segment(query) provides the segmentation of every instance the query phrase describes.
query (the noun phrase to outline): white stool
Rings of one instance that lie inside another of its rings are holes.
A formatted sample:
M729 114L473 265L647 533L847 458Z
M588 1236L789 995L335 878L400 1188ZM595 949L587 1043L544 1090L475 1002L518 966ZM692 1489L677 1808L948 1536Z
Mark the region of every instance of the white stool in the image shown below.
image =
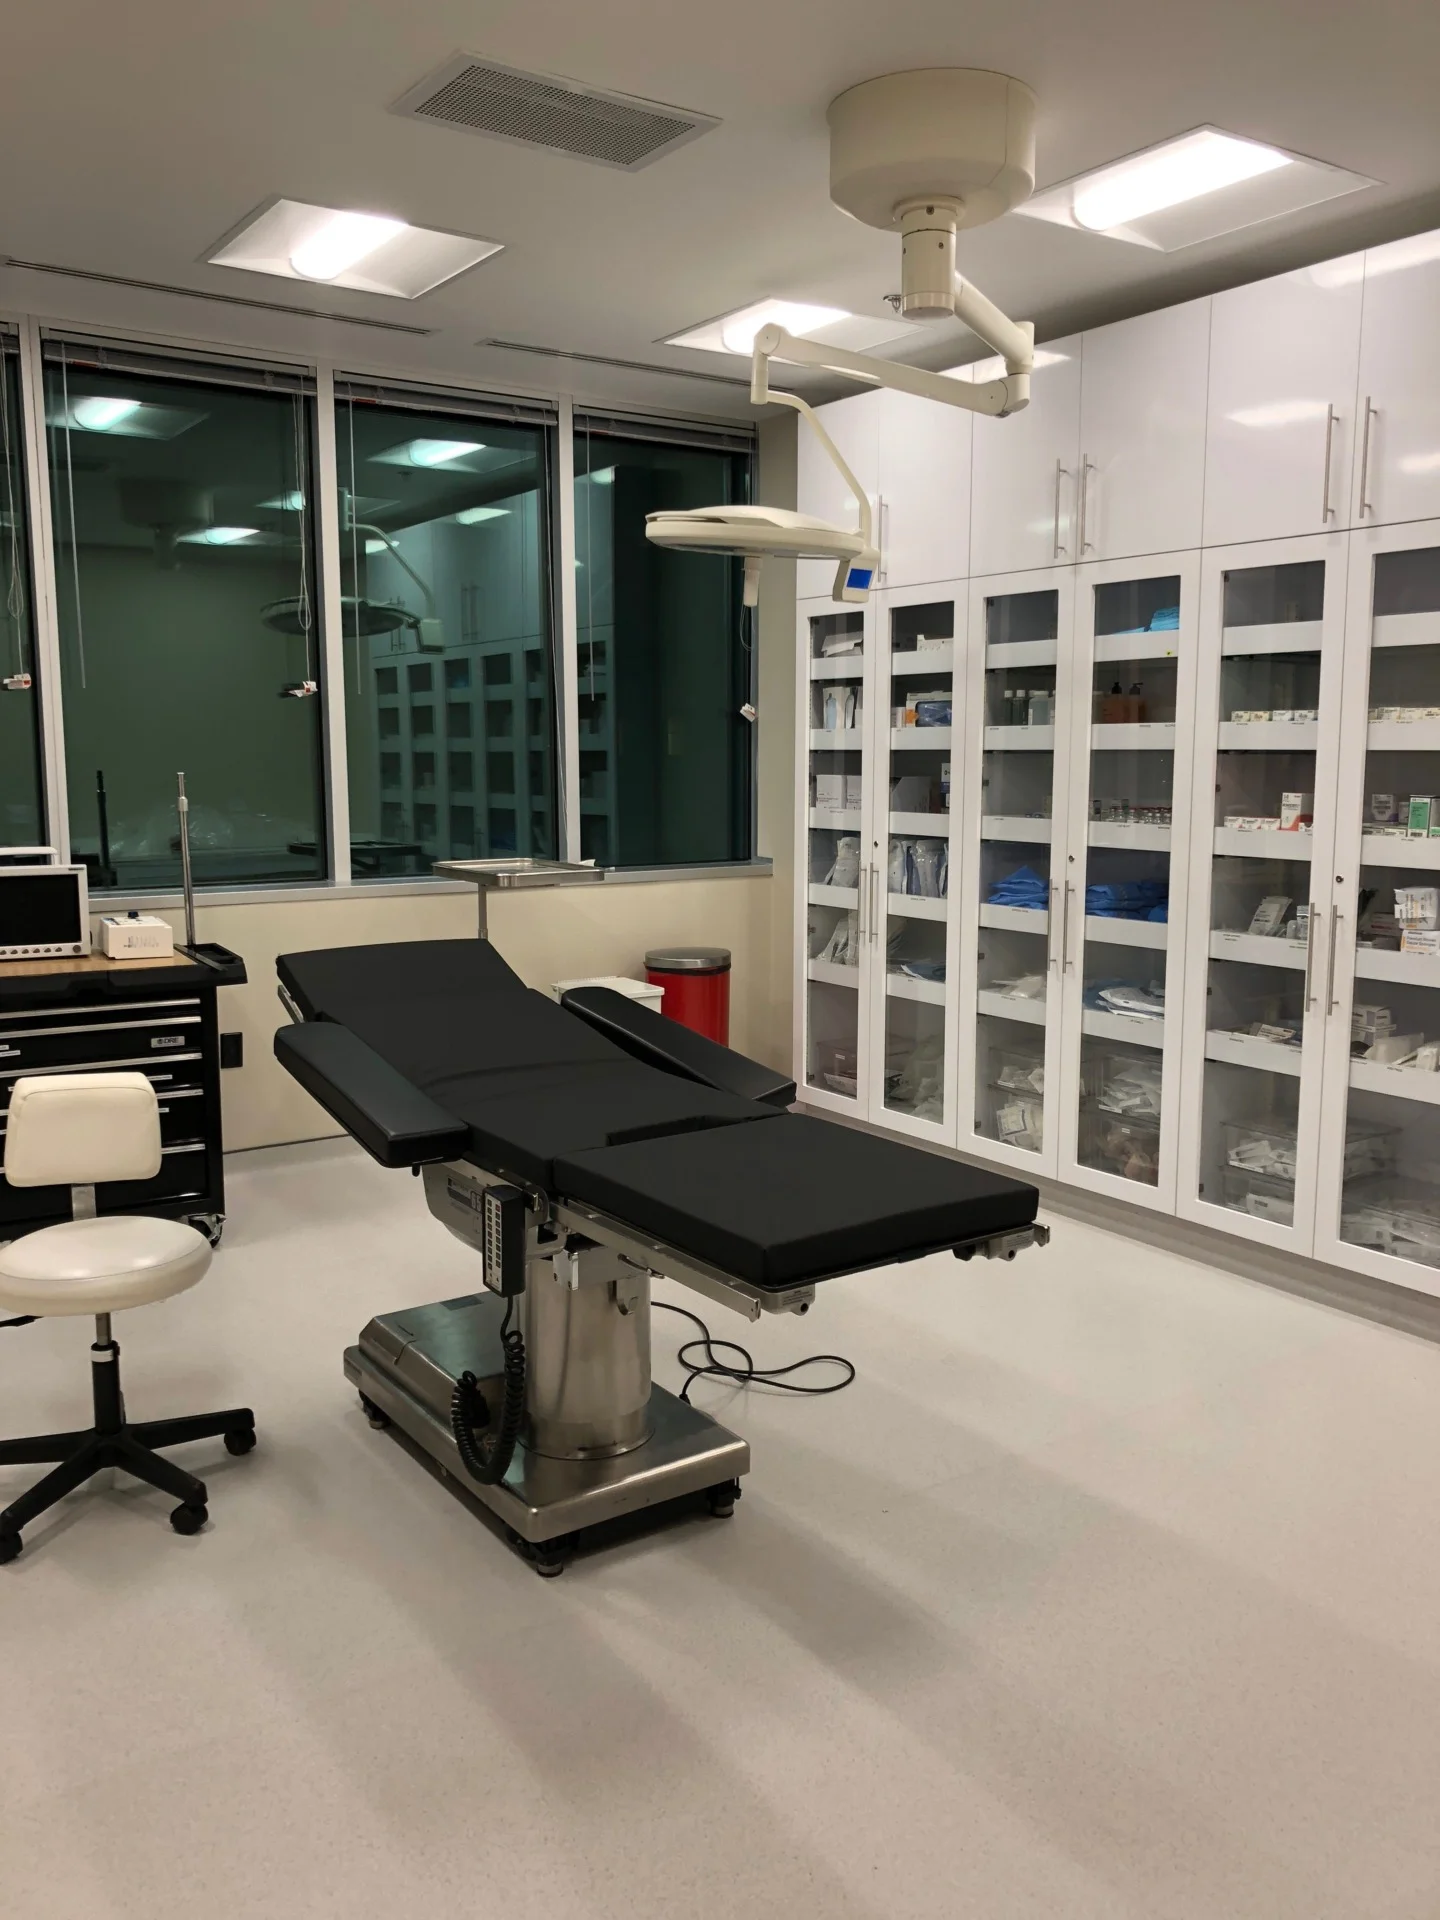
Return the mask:
M195 1285L211 1264L211 1246L199 1232L178 1221L125 1214L95 1216L96 1183L153 1179L163 1164L156 1092L142 1073L117 1072L23 1076L13 1087L4 1146L3 1175L15 1187L70 1185L73 1218L0 1247L0 1309L29 1317L94 1314L97 1334L92 1349L93 1429L0 1442L0 1465L56 1461L61 1464L0 1513L0 1564L13 1560L22 1549L21 1528L99 1471L113 1465L181 1500L170 1521L178 1533L195 1534L208 1519L205 1484L160 1456L156 1449L223 1434L228 1452L243 1455L255 1446L254 1416L249 1408L131 1425L126 1421L119 1379L119 1348L111 1337L110 1313L162 1300Z

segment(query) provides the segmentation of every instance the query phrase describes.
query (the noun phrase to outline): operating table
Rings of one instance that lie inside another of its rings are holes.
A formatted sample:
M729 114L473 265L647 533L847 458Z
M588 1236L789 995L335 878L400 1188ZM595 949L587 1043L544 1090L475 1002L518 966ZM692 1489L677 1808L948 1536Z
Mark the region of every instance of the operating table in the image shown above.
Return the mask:
M375 1426L395 1424L498 1516L511 1543L544 1574L559 1573L585 1529L643 1509L707 1497L712 1513L730 1513L750 1457L747 1442L650 1380L650 1285L661 1275L746 1315L807 1312L824 1280L941 1252L1004 1258L1047 1239L1032 1186L834 1122L791 1112L794 1082L605 988L572 988L559 1003L528 988L484 939L411 942L286 954L277 961L281 998L294 1023L274 1037L278 1060L381 1165L421 1172L430 1212L483 1259L483 1288L473 1295L377 1316L345 1355L345 1370Z

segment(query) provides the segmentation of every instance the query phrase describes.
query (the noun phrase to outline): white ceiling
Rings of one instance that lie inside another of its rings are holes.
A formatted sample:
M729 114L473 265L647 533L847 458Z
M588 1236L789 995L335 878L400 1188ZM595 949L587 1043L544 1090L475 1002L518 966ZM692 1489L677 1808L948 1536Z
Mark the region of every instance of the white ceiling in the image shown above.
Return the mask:
M898 242L850 221L828 201L826 103L844 87L883 71L937 64L991 66L1024 79L1039 93L1038 172L1041 186L1205 121L1377 177L1382 187L1172 256L1012 217L962 238L962 265L996 301L1047 337L1440 223L1440 7L1404 0L1325 8L1309 0L1018 0L983 8L966 0L599 0L201 0L50 0L8 10L0 75L0 255L427 327L421 339L0 268L0 301L7 309L346 360L352 366L448 376L710 414L747 413L745 389L499 353L476 343L494 337L741 376L742 366L655 345L666 333L769 294L878 312L898 273ZM632 175L396 117L387 106L459 48L496 60L718 115L720 128ZM505 252L414 304L204 266L203 254L259 202L278 194L500 239ZM937 334L923 356L938 365L970 356L971 342L953 327Z

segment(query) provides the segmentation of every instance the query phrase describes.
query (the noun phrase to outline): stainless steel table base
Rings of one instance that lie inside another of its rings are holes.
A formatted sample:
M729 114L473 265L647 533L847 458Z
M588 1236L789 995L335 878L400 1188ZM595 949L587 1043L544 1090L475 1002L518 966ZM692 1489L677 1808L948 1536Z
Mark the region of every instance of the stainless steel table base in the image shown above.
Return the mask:
M450 1426L450 1400L456 1378L467 1369L476 1375L493 1406L500 1397L502 1302L487 1293L398 1311L372 1320L344 1357L345 1372L369 1409L398 1426L466 1491L490 1508L542 1572L559 1572L572 1536L595 1525L689 1496L710 1492L712 1512L727 1512L750 1462L749 1443L662 1388L651 1386L646 1418L651 1437L627 1451L606 1458L570 1459L547 1457L520 1446L503 1483L490 1487L474 1482L461 1464Z

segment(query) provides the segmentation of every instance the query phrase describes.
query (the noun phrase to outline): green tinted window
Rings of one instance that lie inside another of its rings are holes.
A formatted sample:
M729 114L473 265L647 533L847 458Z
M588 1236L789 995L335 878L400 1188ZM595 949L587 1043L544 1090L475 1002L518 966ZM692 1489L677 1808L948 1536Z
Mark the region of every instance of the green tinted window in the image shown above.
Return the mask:
M751 698L750 616L742 606L741 563L659 549L644 539L648 513L748 500L749 459L742 453L577 430L575 452L581 854L618 867L748 860L751 854L752 728L740 710Z
M515 853L554 857L558 847L555 704L550 595L549 432L546 428L343 396L336 402L352 868L355 878L429 873L434 860Z
M17 360L13 342L0 341L0 844L15 846L37 845L44 841L32 600L28 560L28 522L23 461L23 436Z
M90 865L92 885L138 888L179 884L174 774L186 771L195 875L202 886L313 880L324 875L318 620L313 559L312 400L290 376L202 376L57 347L45 370L46 406L51 462L69 817L74 856Z

